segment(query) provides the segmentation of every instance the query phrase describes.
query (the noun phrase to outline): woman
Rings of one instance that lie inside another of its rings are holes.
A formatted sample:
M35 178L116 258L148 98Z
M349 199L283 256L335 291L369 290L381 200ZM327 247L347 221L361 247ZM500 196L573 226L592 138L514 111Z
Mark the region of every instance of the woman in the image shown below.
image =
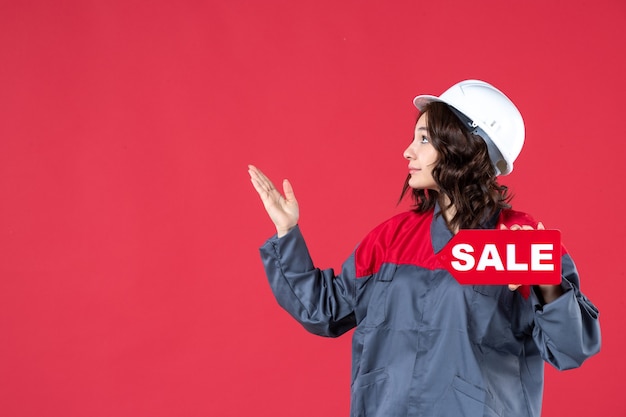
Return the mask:
M258 168L249 166L250 178L278 232L260 250L270 285L280 305L313 334L336 337L355 327L353 348L351 416L437 416L472 417L493 416L540 417L544 360L559 369L576 368L601 348L598 310L580 291L577 270L563 247L561 285L526 287L517 286L462 286L441 266L436 255L457 232L463 228L502 229L543 229L530 215L511 210L507 188L497 183L497 175L509 174L524 142L524 124L517 108L501 91L483 81L466 80L454 85L440 96L417 96L413 102L420 112L413 141L404 152L409 171L402 194L413 193L415 209L391 218L369 233L344 264L340 274L314 268L298 226L298 206L292 187L286 179L283 184L284 197Z

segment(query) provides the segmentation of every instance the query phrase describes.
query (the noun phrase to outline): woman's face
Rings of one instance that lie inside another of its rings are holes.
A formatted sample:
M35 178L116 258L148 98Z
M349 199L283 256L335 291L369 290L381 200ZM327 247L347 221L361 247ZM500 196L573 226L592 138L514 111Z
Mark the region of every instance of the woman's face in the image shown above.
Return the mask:
M410 176L409 183L410 187L416 189L429 189L438 190L438 187L432 175L432 170L436 164L438 157L438 153L430 142L427 126L428 120L427 112L420 116L415 127L414 140L404 152L403 155L409 162L408 167Z

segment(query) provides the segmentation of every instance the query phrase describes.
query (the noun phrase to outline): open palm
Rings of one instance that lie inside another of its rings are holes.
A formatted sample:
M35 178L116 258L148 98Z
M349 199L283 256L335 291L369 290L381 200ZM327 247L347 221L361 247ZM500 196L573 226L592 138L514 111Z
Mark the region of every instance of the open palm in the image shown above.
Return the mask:
M283 182L283 190L284 196L278 191L274 185L259 169L252 165L248 165L248 170L252 184L258 193L270 218L275 226L279 237L283 236L291 229L297 225L299 217L299 207L292 187L289 181L285 179Z

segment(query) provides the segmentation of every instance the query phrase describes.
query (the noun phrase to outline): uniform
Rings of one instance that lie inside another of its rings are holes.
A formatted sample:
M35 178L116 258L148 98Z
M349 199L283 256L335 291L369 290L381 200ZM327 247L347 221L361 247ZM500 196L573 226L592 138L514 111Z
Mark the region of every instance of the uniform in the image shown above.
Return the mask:
M526 299L519 291L512 292L505 286L462 286L441 265L436 255L453 236L436 208L426 213L406 212L393 217L370 232L349 257L337 276L332 269L321 270L314 267L300 230L297 226L282 238L272 237L259 249L271 287L279 304L309 331L318 335L336 337L354 328L352 354L351 417L483 417L490 416L539 417L541 412L544 360L560 370L578 367L600 349L600 332L597 308L580 292L578 274L570 255L562 248L562 296L544 306L533 290ZM481 226L489 229L516 224L536 226L536 222L526 214L510 210L504 210Z

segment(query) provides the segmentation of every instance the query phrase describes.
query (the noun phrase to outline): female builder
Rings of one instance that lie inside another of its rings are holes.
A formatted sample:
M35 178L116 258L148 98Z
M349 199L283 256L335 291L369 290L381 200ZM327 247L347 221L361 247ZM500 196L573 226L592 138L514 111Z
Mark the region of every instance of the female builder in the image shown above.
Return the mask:
M580 291L578 274L570 256L562 249L562 280L559 286L479 286L462 286L439 264L436 255L460 228L534 229L544 227L526 214L511 210L507 188L498 184L495 177L510 173L524 141L524 125L518 109L503 93L483 81L467 80L454 85L440 96L417 96L413 102L420 112L412 144L404 151L409 170L402 195L411 192L415 202L414 210L393 217L369 232L344 264L340 274L314 267L297 224L299 212L293 189L287 179L283 184L284 197L258 168L249 166L250 178L278 232L260 250L272 290L281 306L313 334L336 337L354 328L351 400L351 416L481 417L486 416L540 417L543 385L543 360L562 370L577 367L600 349L598 310Z

